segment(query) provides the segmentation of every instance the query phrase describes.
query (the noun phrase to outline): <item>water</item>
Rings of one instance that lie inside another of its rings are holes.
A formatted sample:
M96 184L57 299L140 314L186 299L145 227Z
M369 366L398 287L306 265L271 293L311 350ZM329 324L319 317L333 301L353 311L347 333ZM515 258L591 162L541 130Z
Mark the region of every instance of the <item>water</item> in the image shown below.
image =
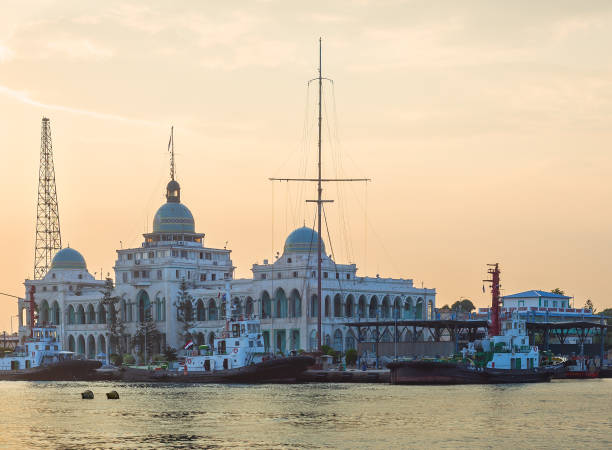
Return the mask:
M321 448L429 448L483 447L520 448L612 448L612 379L597 380L561 380L542 384L491 386L398 386L367 384L326 384L231 386L209 385L155 385L112 383L0 382L0 404L4 407L0 429L0 448L107 448L111 447L166 448ZM90 388L96 395L95 400L81 400L80 392ZM118 390L121 400L107 400L104 394L111 390Z

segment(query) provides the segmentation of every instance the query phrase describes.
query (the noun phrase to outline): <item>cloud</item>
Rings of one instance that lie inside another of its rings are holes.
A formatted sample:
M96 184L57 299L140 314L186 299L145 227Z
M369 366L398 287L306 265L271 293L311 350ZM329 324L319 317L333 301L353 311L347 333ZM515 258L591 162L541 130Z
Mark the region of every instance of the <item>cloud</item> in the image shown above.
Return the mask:
M14 55L14 52L9 48L1 44L0 45L0 63L8 61L12 59Z
M108 48L94 43L88 39L66 37L51 41L46 43L46 48L51 51L68 57L72 59L94 59L96 60L109 58L113 56L114 52Z
M116 121L136 124L148 126L160 126L160 124L155 122L141 119L136 119L118 115L97 112L68 106L45 103L34 99L26 92L12 89L6 86L0 85L0 95L7 97L25 104L45 109L66 112L90 117L98 119Z

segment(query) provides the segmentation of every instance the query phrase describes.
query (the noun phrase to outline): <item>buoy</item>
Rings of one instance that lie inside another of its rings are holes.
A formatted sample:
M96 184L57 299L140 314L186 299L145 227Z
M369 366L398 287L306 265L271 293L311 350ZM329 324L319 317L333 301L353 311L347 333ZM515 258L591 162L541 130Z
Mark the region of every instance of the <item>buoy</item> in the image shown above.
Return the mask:
M82 399L94 399L94 395L92 391L88 390L85 391L81 393L82 397Z
M119 399L119 395L116 391L113 391L106 393L107 399Z

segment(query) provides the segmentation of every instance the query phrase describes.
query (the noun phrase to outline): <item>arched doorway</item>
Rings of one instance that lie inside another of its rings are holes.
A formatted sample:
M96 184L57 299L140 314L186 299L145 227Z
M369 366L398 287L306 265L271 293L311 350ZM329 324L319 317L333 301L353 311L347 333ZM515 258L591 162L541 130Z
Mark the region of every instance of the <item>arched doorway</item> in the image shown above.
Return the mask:
M271 299L269 294L266 290L262 294L261 298L262 304L262 318L271 318L272 316L271 305Z
M75 340L73 335L70 335L68 339L68 350L71 352L75 352L76 350L76 345Z
M83 335L79 335L78 339L77 340L77 353L81 355L83 355L86 353L85 340Z
M89 335L87 339L87 358L90 359L95 359L96 351L96 344L95 339L93 335Z
M146 321L147 316L151 314L150 308L151 308L150 300L149 296L147 292L143 290L140 290L137 296L138 316L138 321L141 323Z

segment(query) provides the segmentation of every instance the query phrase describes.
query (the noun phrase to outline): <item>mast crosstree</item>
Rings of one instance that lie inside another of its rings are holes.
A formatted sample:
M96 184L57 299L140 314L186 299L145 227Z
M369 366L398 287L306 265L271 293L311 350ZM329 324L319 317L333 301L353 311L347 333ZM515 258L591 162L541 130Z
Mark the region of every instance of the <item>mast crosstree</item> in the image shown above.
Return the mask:
M268 178L272 181L292 181L313 182L317 183L317 200L306 200L306 202L317 203L317 231L318 235L317 254L317 299L318 303L317 326L317 349L321 351L322 319L322 224L322 209L323 203L330 203L334 200L323 199L323 192L322 183L327 182L353 182L358 181L369 182L370 178L322 178L322 117L322 91L323 79L332 82L334 81L322 76L322 41L319 37L319 77L309 80L309 84L314 81L318 82L318 178Z

